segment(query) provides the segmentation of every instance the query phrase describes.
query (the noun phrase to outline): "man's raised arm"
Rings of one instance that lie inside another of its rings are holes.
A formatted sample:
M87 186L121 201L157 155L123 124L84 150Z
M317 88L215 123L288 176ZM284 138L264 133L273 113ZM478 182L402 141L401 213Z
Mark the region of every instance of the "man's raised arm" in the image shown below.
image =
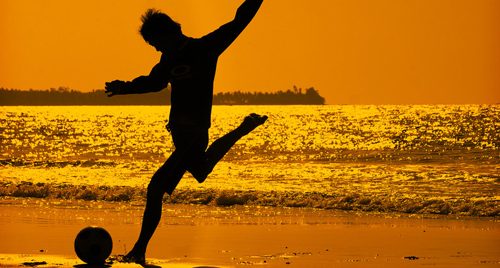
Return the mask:
M263 0L246 0L238 9L236 13L235 19L233 21L242 26L243 28L242 30L248 25L256 14L260 7L263 2Z
M258 11L260 7L264 0L246 0L237 10L236 14L234 19L228 23L220 27L220 28L204 37L208 44L213 47L216 53L221 53L233 42L252 20Z

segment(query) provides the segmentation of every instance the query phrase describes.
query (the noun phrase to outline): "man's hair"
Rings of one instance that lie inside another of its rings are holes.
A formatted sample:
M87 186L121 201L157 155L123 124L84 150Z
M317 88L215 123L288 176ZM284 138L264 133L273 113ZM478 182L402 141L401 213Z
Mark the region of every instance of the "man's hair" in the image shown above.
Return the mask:
M139 31L145 41L149 43L154 37L165 34L170 33L182 34L181 28L180 24L174 21L167 15L163 13L159 10L153 8L147 10L141 18L141 20L143 23Z

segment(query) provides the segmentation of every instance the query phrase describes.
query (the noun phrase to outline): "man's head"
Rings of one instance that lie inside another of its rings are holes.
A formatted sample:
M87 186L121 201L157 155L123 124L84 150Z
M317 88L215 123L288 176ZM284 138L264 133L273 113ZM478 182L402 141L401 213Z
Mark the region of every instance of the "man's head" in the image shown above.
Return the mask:
M158 10L154 9L148 9L145 13L141 18L143 23L139 31L142 36L146 42L153 46L159 51L165 52L165 46L175 45L175 42L183 36L180 24L174 21L167 15Z

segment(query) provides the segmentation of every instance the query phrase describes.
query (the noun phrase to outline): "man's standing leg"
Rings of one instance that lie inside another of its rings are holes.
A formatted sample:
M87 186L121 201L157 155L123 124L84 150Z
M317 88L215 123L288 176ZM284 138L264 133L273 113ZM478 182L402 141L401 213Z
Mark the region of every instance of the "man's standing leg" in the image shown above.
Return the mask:
M174 181L176 183L169 183L177 185L180 180L186 171L185 165L181 163L180 155L183 155L176 149L160 169L154 174L148 187L147 196L146 207L144 212L141 230L139 237L133 249L122 259L127 262L133 262L141 264L145 263L145 254L147 246L157 227L161 219L162 211L162 205L163 197L166 191L163 182Z

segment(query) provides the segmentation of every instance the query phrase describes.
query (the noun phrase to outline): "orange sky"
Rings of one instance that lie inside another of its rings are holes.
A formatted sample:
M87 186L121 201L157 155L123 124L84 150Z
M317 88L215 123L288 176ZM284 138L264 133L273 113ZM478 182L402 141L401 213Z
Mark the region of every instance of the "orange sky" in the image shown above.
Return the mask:
M302 88L315 87L326 99L328 104L425 104L500 103L500 0L426 0L412 1L390 0L314 0L308 1L266 0L254 20L238 39L220 58L215 85L215 92L240 91L273 91L290 89L295 85ZM83 91L104 88L104 82L117 79L128 80L148 73L159 60L161 54L145 43L137 32L140 26L140 16L147 8L156 7L167 13L182 25L184 33L189 36L200 37L212 31L233 18L236 10L243 0L92 0L80 1L58 0L0 0L0 87L28 90L64 86Z

